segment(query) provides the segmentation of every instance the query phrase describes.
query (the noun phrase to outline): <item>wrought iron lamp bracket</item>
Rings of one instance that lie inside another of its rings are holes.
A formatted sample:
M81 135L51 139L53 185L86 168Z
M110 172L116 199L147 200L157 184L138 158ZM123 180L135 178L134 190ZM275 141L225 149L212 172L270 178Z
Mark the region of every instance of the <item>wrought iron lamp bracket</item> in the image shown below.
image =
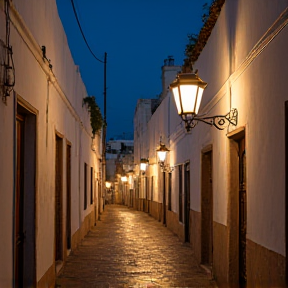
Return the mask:
M234 126L237 126L238 120L238 111L236 108L232 108L226 115L218 115L207 117L192 117L191 119L185 120L185 127L188 132L197 125L198 121L203 122L211 126L215 127L219 130L223 130L229 126L230 124Z
M162 172L172 173L174 170L174 166L169 166L168 164L164 164L164 162L160 161L159 160L159 165L161 169Z

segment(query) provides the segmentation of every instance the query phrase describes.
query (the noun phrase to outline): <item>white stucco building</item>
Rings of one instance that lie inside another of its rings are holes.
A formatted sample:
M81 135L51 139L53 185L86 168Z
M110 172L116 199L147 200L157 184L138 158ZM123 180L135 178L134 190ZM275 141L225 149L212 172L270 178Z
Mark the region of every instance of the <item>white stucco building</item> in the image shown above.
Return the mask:
M153 208L150 212L156 218L161 214L162 221L184 241L190 242L199 262L212 272L220 287L237 287L241 283L251 287L286 287L287 283L288 213L287 164L288 142L287 138L288 100L286 82L288 72L286 48L288 44L288 0L271 1L267 0L228 0L216 2L222 7L220 15L215 14L217 21L206 44L200 43L199 54L193 68L199 70L199 75L208 85L204 92L199 114L216 115L224 115L234 108L238 109L238 122L236 127L231 125L222 131L200 122L192 130L189 134L185 131L184 124L177 114L174 102L169 92L139 135L135 133L135 162L137 144L149 159L150 166L146 173L149 182L162 184L156 192L154 186L148 189L158 196L150 200ZM175 168L173 172L164 174L157 168L156 149L159 144L160 136L170 150L167 163Z
M82 99L88 96L79 71L72 58L64 31L57 12L56 1L37 0L13 1L0 0L0 91L1 96L0 107L0 191L1 195L0 208L0 228L1 232L0 249L0 287L54 287L56 275L70 251L74 249L98 218L98 214L101 209L101 148L101 133L96 134L93 140L88 110Z

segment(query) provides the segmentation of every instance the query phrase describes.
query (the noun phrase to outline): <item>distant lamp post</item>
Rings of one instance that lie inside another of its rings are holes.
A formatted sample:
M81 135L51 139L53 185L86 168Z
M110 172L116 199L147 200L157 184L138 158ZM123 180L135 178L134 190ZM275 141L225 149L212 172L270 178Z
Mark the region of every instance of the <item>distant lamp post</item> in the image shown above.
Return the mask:
M111 188L112 183L107 181L105 183L106 188L109 189Z
M128 181L129 185L131 185L132 187L133 183L133 176L131 175L129 175Z
M159 146L156 150L158 157L158 163L161 168L162 171L165 172L171 173L174 169L174 167L170 167L169 165L165 164L166 157L168 152L170 151L165 145L165 144L160 141L160 145Z
M197 116L201 102L202 98L203 92L207 85L207 83L201 80L198 76L197 69L195 72L189 73L182 73L178 74L176 79L170 84L170 88L173 93L177 111L179 115L185 123L185 127L188 132L197 125L198 121L203 122L220 130L224 129L230 124L235 126L237 125L238 113L237 109L234 108L229 112L225 115L219 115L208 117Z
M148 164L149 164L149 160L146 158L141 158L140 163L140 169L143 175L144 174L145 174Z
M125 183L126 182L128 181L127 176L121 176L121 181Z

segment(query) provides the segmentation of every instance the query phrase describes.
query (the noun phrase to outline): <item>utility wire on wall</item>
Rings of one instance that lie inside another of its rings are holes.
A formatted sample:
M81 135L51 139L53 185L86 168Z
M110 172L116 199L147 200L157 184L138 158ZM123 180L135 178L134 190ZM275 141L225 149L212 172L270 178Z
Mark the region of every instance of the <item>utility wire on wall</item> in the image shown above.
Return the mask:
M10 10L10 4L8 0L6 0L5 3L6 26L6 39L5 50L4 71L4 82L3 91L1 91L1 95L3 93L2 97L2 101L7 105L6 98L11 95L10 94L13 90L15 83L15 70L13 58L13 54L12 47L10 44L10 22L11 22L9 10Z
M71 3L73 8L74 14L78 24L80 30L84 40L89 50L93 56L96 60L102 63L105 63L105 61L100 60L93 52L88 43L88 41L87 41L83 31L79 20L78 17L75 7L74 2L74 0L71 0Z

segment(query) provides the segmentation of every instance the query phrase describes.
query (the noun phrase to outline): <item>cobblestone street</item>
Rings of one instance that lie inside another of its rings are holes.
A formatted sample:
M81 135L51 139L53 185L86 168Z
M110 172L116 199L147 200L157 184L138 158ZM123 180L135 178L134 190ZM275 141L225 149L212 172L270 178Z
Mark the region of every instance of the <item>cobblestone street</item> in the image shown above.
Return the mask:
M183 243L170 231L159 222L145 213L129 209L125 206L113 205L107 205L97 224L85 238L76 250L70 254L56 281L56 288L101 287L133 287L138 288L143 287L217 287L215 283L205 271L197 265L191 248L188 243Z

